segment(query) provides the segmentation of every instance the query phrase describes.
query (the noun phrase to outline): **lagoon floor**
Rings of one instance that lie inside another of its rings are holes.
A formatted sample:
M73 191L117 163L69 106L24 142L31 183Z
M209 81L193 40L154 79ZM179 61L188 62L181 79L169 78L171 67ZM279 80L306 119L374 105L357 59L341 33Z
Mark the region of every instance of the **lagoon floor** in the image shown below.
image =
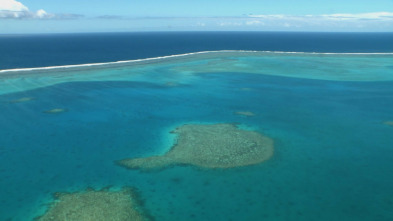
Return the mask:
M136 188L144 203L144 209L157 220L330 220L393 220L393 192L393 126L387 123L393 121L393 55L289 54L232 52L189 55L179 58L117 65L10 72L1 73L0 98L0 220L30 220L44 214L53 201L55 192L77 192L92 188L98 190L104 188L115 191L128 187ZM268 160L256 165L225 169L203 169L188 165L178 165L154 171L128 170L115 164L117 160L163 154L176 143L176 134L169 133L183 124L212 124L235 123L241 129L259 132L274 140L274 155Z

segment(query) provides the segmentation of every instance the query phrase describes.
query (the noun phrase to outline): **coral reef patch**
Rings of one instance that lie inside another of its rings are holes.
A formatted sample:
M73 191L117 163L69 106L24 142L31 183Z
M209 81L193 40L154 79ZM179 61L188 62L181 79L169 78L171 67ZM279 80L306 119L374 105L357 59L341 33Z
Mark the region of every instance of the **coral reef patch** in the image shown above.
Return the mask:
M36 218L37 221L66 221L70 220L75 221L127 221L131 220L136 221L153 220L144 211L141 207L141 202L135 190L128 188L124 188L120 191L110 191L105 189L96 191L91 189L82 192L68 193L56 193L55 196L56 200L51 204L47 212L42 216Z
M145 170L154 169L161 169L168 166L175 165L191 165L206 168L231 168L258 164L269 159L273 155L274 143L272 139L257 132L239 129L235 124L214 124L210 125L198 124L187 124L177 128L172 133L178 134L177 143L168 152L161 156L156 156L128 159L121 160L116 162L119 165L131 169L141 169Z

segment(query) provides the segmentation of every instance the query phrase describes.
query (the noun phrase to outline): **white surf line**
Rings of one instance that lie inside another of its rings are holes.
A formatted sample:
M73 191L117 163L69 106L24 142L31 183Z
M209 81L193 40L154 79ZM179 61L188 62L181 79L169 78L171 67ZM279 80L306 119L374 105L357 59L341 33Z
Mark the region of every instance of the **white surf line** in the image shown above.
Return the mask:
M340 53L308 52L298 52L276 51L263 51L241 50L219 50L215 51L204 51L187 53L181 54L164 56L148 58L130 60L116 61L112 62L92 63L84 64L70 65L52 66L44 67L26 68L22 68L8 69L0 70L0 74L10 72L18 72L31 71L42 70L63 69L72 68L85 67L98 66L114 64L133 63L147 61L162 60L170 58L183 57L193 55L213 53L234 53L238 52L247 53L262 53L285 54L305 54L316 55L320 54L325 55L393 55L393 52L371 53L350 53L344 52L345 53Z
M131 60L116 61L112 62L94 63L85 64L69 65L54 66L42 67L28 68L24 68L8 69L0 70L0 73L11 72L27 71L44 70L58 69L71 68L84 67L95 66L99 66L113 64L131 63L138 62L146 61L161 60L170 58L181 57L192 55L202 54L213 53L224 52L222 53L229 52L260 52L258 51L249 51L227 50L223 50L221 51L206 51L196 52L181 54L164 56L148 58L139 59Z

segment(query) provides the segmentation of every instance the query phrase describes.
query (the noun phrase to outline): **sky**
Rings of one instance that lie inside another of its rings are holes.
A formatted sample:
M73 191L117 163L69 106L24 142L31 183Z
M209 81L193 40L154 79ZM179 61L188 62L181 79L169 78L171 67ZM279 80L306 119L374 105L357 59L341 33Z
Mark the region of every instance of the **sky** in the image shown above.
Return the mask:
M313 31L336 32L393 32L393 0L273 0L145 0L27 0L0 0L0 34L49 33L102 32L164 31Z

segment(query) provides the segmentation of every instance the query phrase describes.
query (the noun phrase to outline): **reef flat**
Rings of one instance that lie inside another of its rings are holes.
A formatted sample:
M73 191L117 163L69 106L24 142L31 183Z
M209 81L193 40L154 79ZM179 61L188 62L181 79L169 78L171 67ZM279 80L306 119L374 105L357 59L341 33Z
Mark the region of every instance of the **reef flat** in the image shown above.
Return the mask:
M178 135L177 143L165 154L161 156L155 156L120 160L116 162L119 165L132 169L160 169L172 165L192 165L204 168L231 168L257 164L267 160L273 155L273 141L272 139L257 132L239 129L234 124L218 124L208 125L191 124L184 125L171 132Z
M140 207L140 201L134 190L129 188L125 188L120 191L111 191L103 190L95 191L90 189L84 192L66 193L56 193L55 195L56 199L50 207L50 209L42 216L35 219L39 221L64 221L68 220L79 221L127 221L132 220L136 221L151 220L149 216L146 215Z
M0 70L0 94L4 94L49 86L67 82L98 80L102 81L115 80L137 80L140 76L157 71L171 72L176 77L176 82L181 82L190 76L205 73L248 73L299 78L342 81L393 81L392 69L389 64L393 63L393 55L389 53L347 53L330 53L276 52L252 51L227 51L204 51L192 53L125 61L89 64L44 67ZM161 81L167 82L168 78L164 80L156 77L147 80L153 82ZM174 86L169 82L168 87ZM361 72L358 67L362 67ZM115 75L113 70L117 70Z

